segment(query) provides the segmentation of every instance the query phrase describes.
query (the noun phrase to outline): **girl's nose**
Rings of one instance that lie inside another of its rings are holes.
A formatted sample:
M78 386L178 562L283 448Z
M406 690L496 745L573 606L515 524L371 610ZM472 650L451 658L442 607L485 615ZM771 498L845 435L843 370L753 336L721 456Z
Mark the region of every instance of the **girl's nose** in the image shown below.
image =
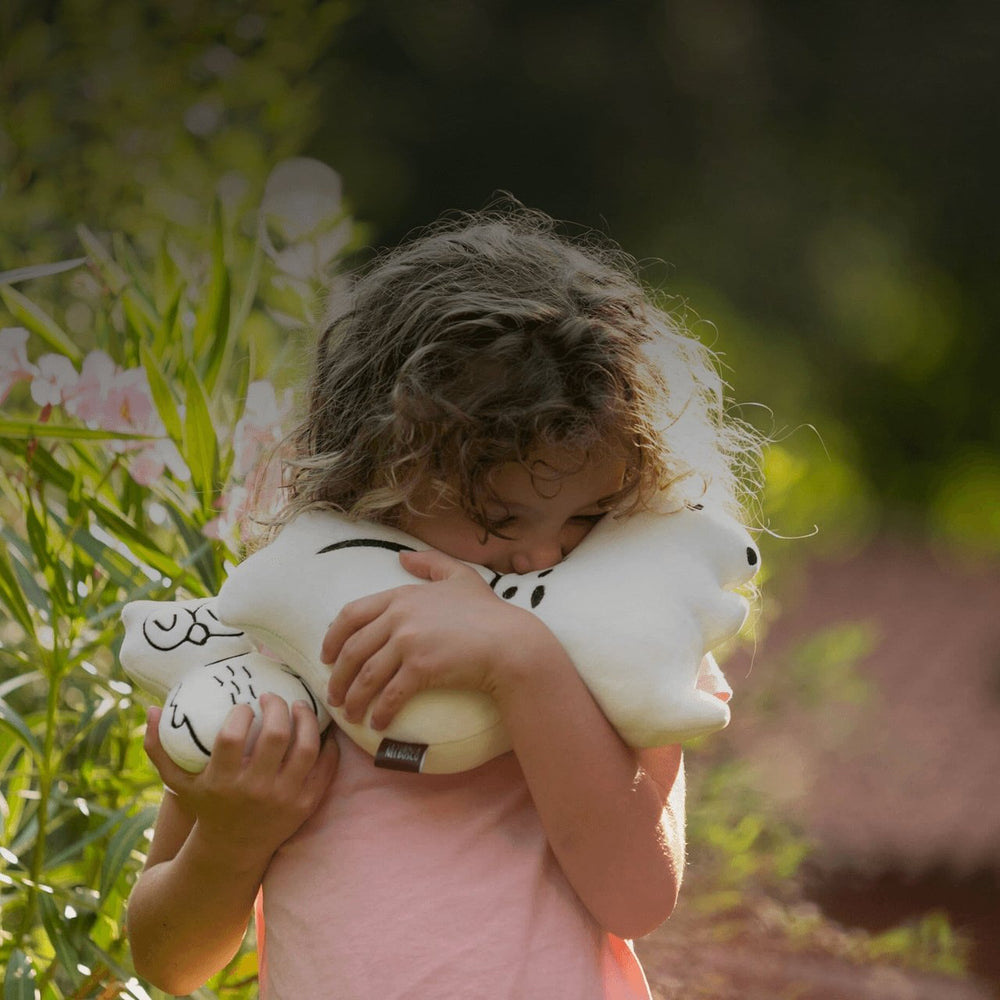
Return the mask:
M556 540L540 540L534 543L522 544L511 557L511 566L514 573L522 574L547 569L558 564L562 559L564 554L560 541Z

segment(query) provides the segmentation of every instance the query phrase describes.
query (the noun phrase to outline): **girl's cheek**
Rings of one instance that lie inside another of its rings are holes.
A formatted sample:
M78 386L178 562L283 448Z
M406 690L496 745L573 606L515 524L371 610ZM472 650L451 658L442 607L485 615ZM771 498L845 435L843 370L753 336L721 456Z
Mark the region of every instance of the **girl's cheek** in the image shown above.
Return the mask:
M580 544L592 529L593 525L587 524L570 524L564 531L562 544L565 554L568 554Z

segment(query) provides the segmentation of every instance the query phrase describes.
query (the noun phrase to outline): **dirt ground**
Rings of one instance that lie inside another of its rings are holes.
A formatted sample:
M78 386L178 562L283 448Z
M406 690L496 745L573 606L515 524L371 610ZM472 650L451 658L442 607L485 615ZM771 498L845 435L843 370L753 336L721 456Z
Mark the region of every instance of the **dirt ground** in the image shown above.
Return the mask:
M997 995L987 984L904 968L887 963L864 963L815 949L799 950L779 937L748 927L723 944L671 920L656 932L636 943L636 950L642 962L655 1000L996 1000Z
M780 604L776 622L746 663L735 657L724 665L736 691L733 724L719 738L733 758L744 761L760 776L760 789L780 813L806 832L835 874L812 899L846 925L877 931L925 911L942 910L975 944L971 963L982 979L961 980L881 962L863 962L836 949L802 948L750 919L722 944L709 928L684 914L684 897L670 922L636 945L656 1000L996 1000L1000 995L1000 962L995 961L997 872L1000 868L1000 803L995 776L1000 753L1000 689L997 668L1000 645L1000 560L969 560L907 539L878 538L860 550L810 564L783 594L770 596ZM847 641L843 663L829 653L812 663L807 643L832 628L848 639L866 638L854 656ZM909 887L909 911L881 912L905 896L886 881L893 872L904 889ZM859 874L854 891L843 872Z

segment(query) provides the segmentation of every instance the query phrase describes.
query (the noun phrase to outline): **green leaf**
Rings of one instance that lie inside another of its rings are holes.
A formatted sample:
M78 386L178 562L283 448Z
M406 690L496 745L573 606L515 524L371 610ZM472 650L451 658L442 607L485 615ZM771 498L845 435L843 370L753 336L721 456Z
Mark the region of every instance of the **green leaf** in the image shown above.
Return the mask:
M231 278L225 261L223 224L221 210L217 201L213 208L213 227L214 231L212 267L209 283L204 295L203 304L197 313L193 336L194 358L205 359L202 366L205 388L210 394L213 390L229 341L229 329L231 289Z
M4 979L3 1000L35 1000L35 971L31 961L25 953L19 949L15 949L11 952Z
M84 493L81 499L105 529L128 547L130 555L142 561L177 583L187 586L191 583L196 587L200 585L184 566L159 549L150 537L122 514L103 504L99 498L89 493ZM72 487L73 475L59 464L49 453L39 449L34 455L32 461L36 463L41 474L58 488L67 491ZM0 444L24 459L26 449L19 442L0 439Z
M107 836L127 819L131 805L115 812L106 818L101 824L59 851L49 855L47 862L50 868L55 868L82 856L85 847Z
M54 899L48 893L40 893L38 899L43 925L58 961L67 977L75 984L79 984L81 978L77 967L80 962L79 952L71 941L61 914Z
M154 437L150 435L118 432L101 429L94 429L75 425L55 424L48 422L10 418L0 418L0 438L35 439L56 439L93 441L116 440L148 440Z
M7 285L53 275L74 269L87 261L86 256L47 264L31 265L6 271L0 273L0 284Z
M185 457L191 471L194 487L201 495L203 511L210 509L214 493L217 459L217 442L204 388L194 368L189 368L185 379L186 407L184 433Z
M81 351L55 321L29 298L9 285L0 285L0 297L16 321L43 339L53 350L66 356L75 362L80 362L83 356Z
M246 282L234 319L232 328L237 334L241 332L252 310L257 295L264 256L263 239L259 230L255 241L249 269L247 273Z
M42 749L31 730L28 724L4 699L0 698L0 725L13 732L28 749L37 757L42 757Z
M51 609L48 595L40 584L32 567L34 561L33 552L28 540L4 525L0 531L8 543L7 553L11 559L11 568L16 586L20 591L28 607L32 612L44 615L49 614ZM19 554L21 558L16 558L15 553Z
M127 592L133 590L145 580L133 563L121 554L111 549L104 543L85 530L77 530L72 537L73 544L86 553L101 570L105 574L111 579L114 584Z
M100 893L102 897L109 893L133 851L143 835L145 830L154 824L158 809L154 806L145 806L140 811L123 821L109 843L102 861L101 872Z
M161 320L156 327L155 334L152 344L153 352L156 357L164 356L169 346L177 342L180 338L177 328L183 289L178 287L164 309Z
M46 530L42 523L39 519L34 504L29 503L26 508L26 524L29 541L36 565L44 568L50 561L50 548Z
M152 396L163 424L171 438L176 442L182 441L183 437L182 427L177 405L173 392L162 372L162 364L145 345L141 345L140 350L141 361L147 375Z
M80 225L77 229L77 234L92 263L97 267L108 286L114 294L120 293L128 284L130 280L128 274L120 267L97 237L85 226Z
M137 346L148 340L151 340L158 323L158 318L145 299L132 288L127 288L121 298L122 310L129 326L136 334L134 341Z
M153 287L155 302L162 315L166 316L169 311L171 302L176 307L181 286L180 276L178 267L169 250L165 234L158 240L156 253L154 258L153 281Z
M12 566L8 552L5 548L0 547L0 598L3 604L28 635L35 636L34 622L22 589Z

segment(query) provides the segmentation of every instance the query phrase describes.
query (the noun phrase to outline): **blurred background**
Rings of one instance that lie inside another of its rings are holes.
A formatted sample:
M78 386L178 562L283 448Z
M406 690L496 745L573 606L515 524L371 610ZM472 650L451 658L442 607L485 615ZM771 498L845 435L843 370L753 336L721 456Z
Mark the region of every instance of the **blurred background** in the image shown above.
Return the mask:
M257 202L271 166L286 156L313 156L337 170L356 229L349 256L396 241L446 210L480 208L499 190L579 226L608 233L638 259L645 279L698 335L720 353L739 413L771 437L762 547L768 574L752 637L733 650L725 665L736 692L732 727L691 751L691 879L705 922L679 923L710 951L729 933L789 940L821 919L876 935L904 925L911 955L951 949L982 984L1000 980L994 951L1000 840L1000 415L996 399L998 312L1000 9L984 0L770 4L752 0L509 0L194 2L190 0L11 0L0 12L0 272L79 256L76 226L129 234L141 252L169 232L206 233L213 198L230 207ZM32 283L81 343L88 338L88 307L52 276ZM648 964L670 963L670 943L651 943ZM291 356L310 338L293 324ZM725 884L740 895L737 903L709 890ZM781 921L761 900L783 905Z

